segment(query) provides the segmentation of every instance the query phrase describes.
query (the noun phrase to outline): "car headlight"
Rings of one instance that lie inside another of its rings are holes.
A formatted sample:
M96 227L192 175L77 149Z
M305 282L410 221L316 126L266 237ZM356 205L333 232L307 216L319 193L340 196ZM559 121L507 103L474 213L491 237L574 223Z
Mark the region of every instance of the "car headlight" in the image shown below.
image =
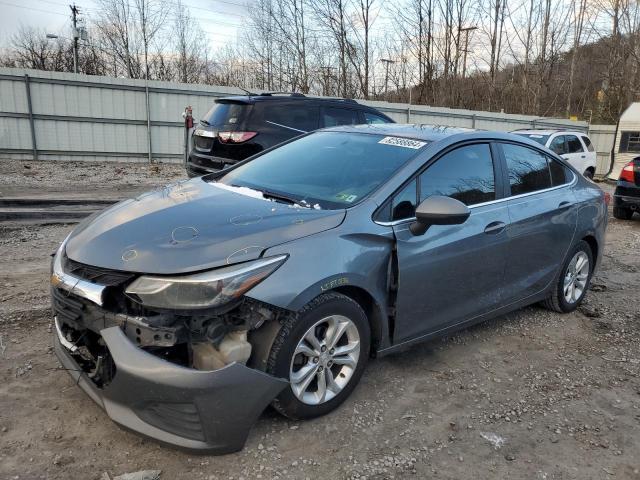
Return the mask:
M126 290L126 294L134 300L146 306L170 309L200 309L221 306L241 296L276 270L286 259L288 255L281 255L238 264L190 275L174 276L142 276L135 280Z

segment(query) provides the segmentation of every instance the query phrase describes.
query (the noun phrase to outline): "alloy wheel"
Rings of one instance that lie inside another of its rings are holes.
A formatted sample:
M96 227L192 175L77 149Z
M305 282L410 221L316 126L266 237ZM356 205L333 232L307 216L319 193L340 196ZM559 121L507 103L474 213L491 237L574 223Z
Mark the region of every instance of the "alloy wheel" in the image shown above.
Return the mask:
M567 303L572 304L579 300L585 290L590 271L589 259L586 253L582 251L578 251L574 256L569 264L564 278L563 289L564 297Z
M309 405L318 405L329 401L342 391L349 382L357 366L360 354L360 335L354 322L342 315L331 315L320 320L310 327L295 348L290 367L290 385L295 396L302 402Z

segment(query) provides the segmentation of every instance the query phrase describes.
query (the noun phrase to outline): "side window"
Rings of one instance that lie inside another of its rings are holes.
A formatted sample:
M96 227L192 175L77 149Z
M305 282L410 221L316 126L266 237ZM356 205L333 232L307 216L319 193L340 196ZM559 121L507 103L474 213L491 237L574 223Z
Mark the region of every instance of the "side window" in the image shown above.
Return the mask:
M391 205L391 220L399 220L407 218L411 218L415 216L417 193L417 183L414 178L410 183L405 186L399 193L394 196Z
M276 105L265 107L263 115L265 124L266 122L271 127L276 127L288 129L292 132L299 131L308 132L318 129L319 109L315 106L311 106L284 104L282 105Z
M545 155L530 148L518 145L504 143L502 146L507 166L511 191L511 195L518 195L533 192L551 187L551 178Z
M568 182L571 177L570 171L563 165L559 162L554 159L548 157L547 160L548 160L552 183L552 186L557 186L562 185Z
M556 136L551 142L549 146L549 149L553 151L555 153L559 155L567 154L567 150L565 144L565 137L562 135L558 136Z
M583 147L580 141L577 136L573 135L567 135L566 138L568 153L579 153L584 151Z
M581 136L582 139L589 152L594 152L595 150L592 143L588 137L586 136Z
M495 182L493 164L490 148L488 144L477 144L458 148L444 155L420 175L420 202L430 196L435 195L449 196L469 205L495 200Z
M348 109L332 107L325 107L323 110L323 127L329 127L341 125L354 125L360 123L358 117L358 111Z
M363 112L364 114L364 119L366 124L385 124L390 122L386 119L378 115L368 112Z
M633 131L635 132L625 131L627 132L622 132L619 150L620 153L633 152L640 152L640 131Z

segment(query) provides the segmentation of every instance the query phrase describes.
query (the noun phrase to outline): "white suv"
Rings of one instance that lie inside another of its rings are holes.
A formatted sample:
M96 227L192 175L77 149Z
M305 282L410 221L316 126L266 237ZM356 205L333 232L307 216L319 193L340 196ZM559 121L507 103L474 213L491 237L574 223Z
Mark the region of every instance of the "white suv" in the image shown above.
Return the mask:
M587 135L580 132L552 130L518 130L511 133L524 136L545 146L563 158L586 177L593 178L595 172L597 155L592 143Z

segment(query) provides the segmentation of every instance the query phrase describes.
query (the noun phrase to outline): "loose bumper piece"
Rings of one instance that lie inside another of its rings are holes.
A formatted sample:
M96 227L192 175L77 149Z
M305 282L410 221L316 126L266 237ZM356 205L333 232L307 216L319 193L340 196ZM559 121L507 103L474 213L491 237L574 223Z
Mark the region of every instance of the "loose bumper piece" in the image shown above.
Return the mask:
M173 364L146 352L134 345L118 327L109 327L100 332L115 365L115 375L107 386L100 388L81 370L68 349L62 345L60 335L56 335L54 341L56 355L77 384L119 425L160 442L198 453L224 454L242 450L250 429L264 409L289 383L285 380L276 378L236 363L214 371L200 371Z

